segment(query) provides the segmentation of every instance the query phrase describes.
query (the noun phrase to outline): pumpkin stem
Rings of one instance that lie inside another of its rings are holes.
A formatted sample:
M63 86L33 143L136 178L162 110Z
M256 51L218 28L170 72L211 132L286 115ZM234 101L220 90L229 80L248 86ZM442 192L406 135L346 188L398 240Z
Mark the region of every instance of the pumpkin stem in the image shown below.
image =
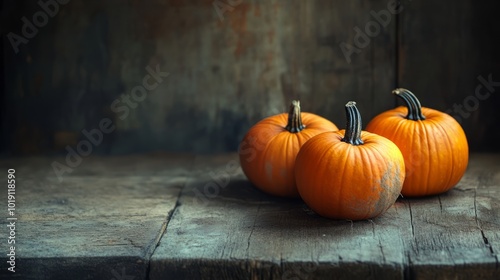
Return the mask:
M288 116L288 123L285 129L292 133L296 133L302 131L305 127L302 122L301 117L300 101L296 100L293 100L290 106L290 110Z
M354 145L361 145L365 143L360 139L361 134L361 126L362 128L361 116L356 106L356 102L350 101L345 105L345 109L347 118L347 123L344 137L341 141Z
M396 88L391 92L401 98L405 103L408 109L408 114L406 117L407 119L416 121L419 120L425 120L425 116L422 114L421 105L419 101L415 95L410 91L406 89L402 88Z

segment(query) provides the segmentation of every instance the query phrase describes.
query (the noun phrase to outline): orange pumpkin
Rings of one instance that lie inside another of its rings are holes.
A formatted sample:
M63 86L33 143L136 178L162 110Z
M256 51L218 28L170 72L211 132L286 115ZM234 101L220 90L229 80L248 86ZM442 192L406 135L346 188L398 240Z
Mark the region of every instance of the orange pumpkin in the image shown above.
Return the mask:
M347 126L345 130L319 134L308 141L301 149L296 159L295 172L298 191L303 200L313 211L325 217L339 219L359 220L372 218L381 214L394 204L401 190L405 175L404 162L403 156L396 145L384 137L361 130L361 115L352 101L346 104Z
M296 156L301 146L312 137L320 133L339 129L333 123L317 115L303 112L301 113L299 101L292 101L289 113L278 114L267 118L257 123L250 129L241 142L239 151L240 163L243 171L247 177L255 186L263 191L273 195L288 197L298 197L293 171Z
M403 196L423 196L439 194L447 191L457 184L465 172L468 162L468 145L465 133L458 122L446 113L421 106L419 101L413 93L406 89L398 88L391 92L403 100L406 106L401 106L378 115L367 125L366 130L386 137L394 142L400 149L405 159L406 177L402 191Z

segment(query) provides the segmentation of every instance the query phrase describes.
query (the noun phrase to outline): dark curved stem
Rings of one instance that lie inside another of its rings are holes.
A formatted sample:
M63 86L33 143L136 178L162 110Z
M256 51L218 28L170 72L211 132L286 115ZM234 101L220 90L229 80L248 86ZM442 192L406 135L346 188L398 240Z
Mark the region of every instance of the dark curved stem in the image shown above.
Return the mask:
M361 134L361 129L362 125L361 116L356 106L356 102L350 100L345 106L347 121L344 138L341 141L349 143L353 145L361 145L365 143L360 139Z
M290 106L290 110L288 116L288 123L286 127L287 130L292 133L296 133L302 131L305 127L306 126L302 124L301 116L300 101L294 100L293 100Z
M410 120L425 120L425 116L422 114L421 105L419 101L415 95L410 91L406 89L402 88L397 88L392 91L392 93L403 99L408 109L408 115L405 117Z

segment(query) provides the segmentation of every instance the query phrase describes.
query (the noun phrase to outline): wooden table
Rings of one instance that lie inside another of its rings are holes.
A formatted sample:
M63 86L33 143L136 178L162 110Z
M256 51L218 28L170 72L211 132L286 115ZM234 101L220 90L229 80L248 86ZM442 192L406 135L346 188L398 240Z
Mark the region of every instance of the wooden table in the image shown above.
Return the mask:
M500 155L472 154L467 174L455 188L446 194L420 199L400 199L382 216L373 220L353 222L328 220L315 215L299 200L274 198L255 189L244 177L235 154L208 156L154 154L117 157L88 157L59 183L51 165L54 160L64 163L64 158L28 158L4 159L0 162L6 180L8 167L16 169L16 273L8 272L5 258L7 251L7 187L4 183L0 204L2 211L1 230L2 279L75 279L113 279L117 280L160 279L454 279L500 279Z

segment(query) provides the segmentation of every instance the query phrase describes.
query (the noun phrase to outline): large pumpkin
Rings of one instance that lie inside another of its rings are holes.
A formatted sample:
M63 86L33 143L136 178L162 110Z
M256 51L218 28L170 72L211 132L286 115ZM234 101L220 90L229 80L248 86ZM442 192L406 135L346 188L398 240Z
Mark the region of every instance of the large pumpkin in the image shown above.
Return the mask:
M405 159L406 177L402 191L403 196L423 196L439 194L447 191L457 184L465 172L468 162L468 145L465 133L458 122L446 113L421 106L419 101L413 93L406 89L398 88L392 92L404 101L406 106L401 106L378 115L367 125L366 130L386 137L393 141L400 149Z
M300 112L300 101L293 101L290 107L289 114L285 113L272 116L260 121L251 128L242 140L239 151L240 163L243 171L250 181L257 187L263 191L273 195L288 197L298 197L293 171L294 169L296 155L303 144L312 137L320 133L328 131L339 130L336 126L326 119L312 113Z
M361 130L361 118L354 101L346 104L347 126L345 130L323 133L312 138L304 145L297 156L295 168L297 187L301 197L310 208L320 215L330 218L356 220L373 218L381 214L393 205L400 193L404 179L405 173L403 156L396 145L384 137Z

